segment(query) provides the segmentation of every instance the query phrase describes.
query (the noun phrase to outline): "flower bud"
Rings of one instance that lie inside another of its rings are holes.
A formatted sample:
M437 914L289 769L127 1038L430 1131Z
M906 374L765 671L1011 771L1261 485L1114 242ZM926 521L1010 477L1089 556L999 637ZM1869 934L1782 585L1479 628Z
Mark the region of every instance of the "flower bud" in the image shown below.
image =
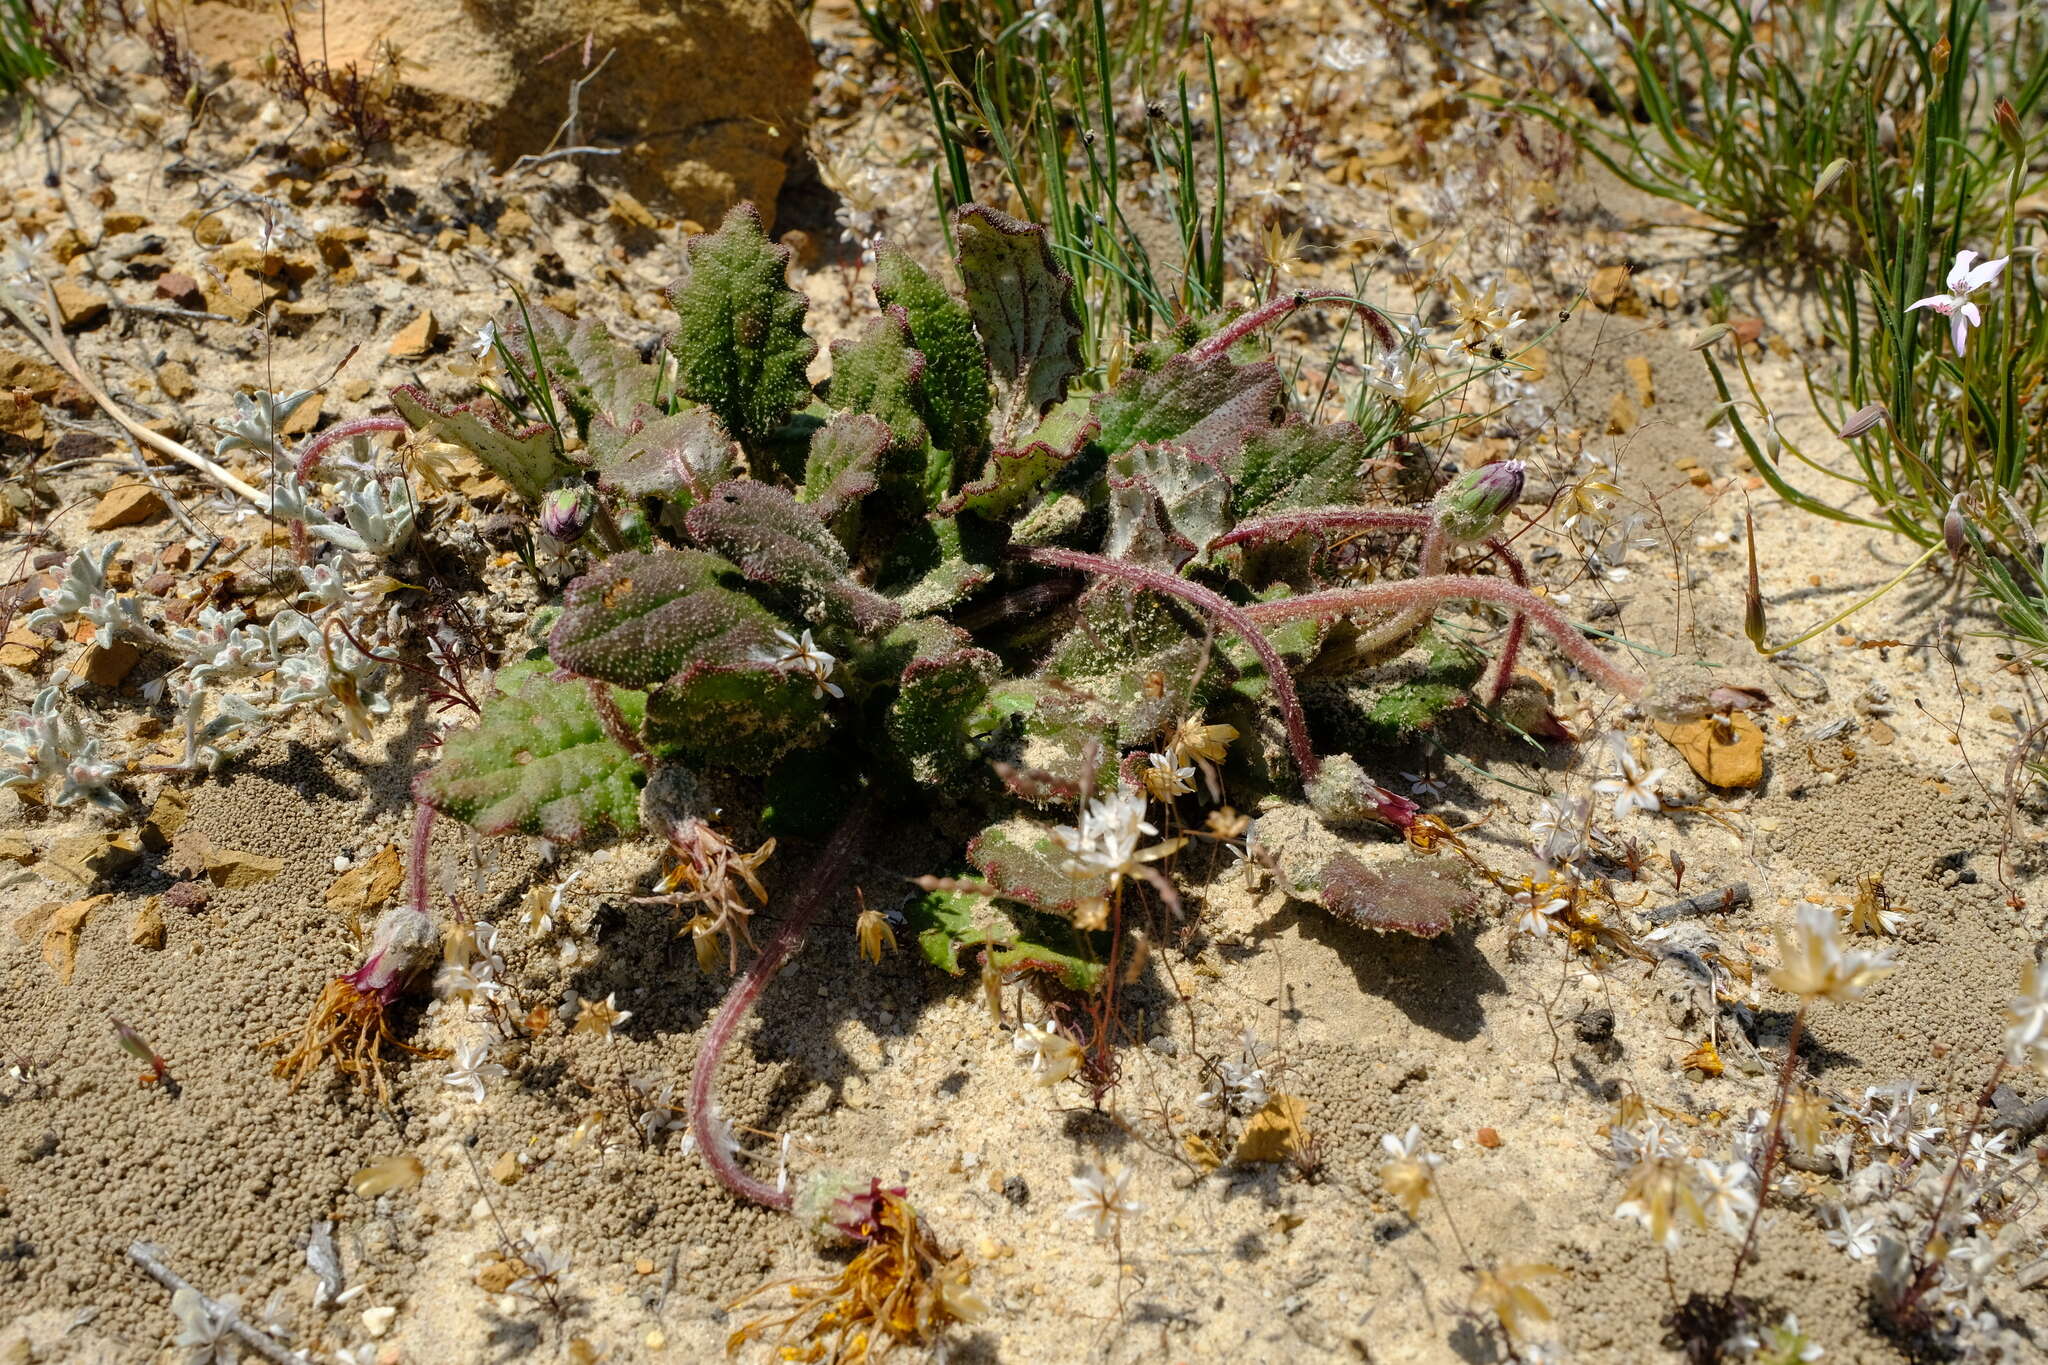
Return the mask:
M1969 546L1965 521L1962 510L1962 496L1959 492L1952 500L1943 519L1943 534L1946 548L1952 559L1961 562L1966 556Z
M1811 192L1811 200L1816 201L1836 184L1850 168L1851 162L1846 158L1837 158L1825 167L1815 179Z
M1934 74L1938 77L1946 74L1952 54L1952 44L1945 34L1938 41L1929 52L1929 64Z
M1759 652L1767 653L1767 624L1759 577L1753 516L1745 510L1745 537L1747 544L1748 566L1743 627L1746 636Z
M2015 157L2023 162L2026 157L2026 139L2015 108L2009 99L2001 97L1993 105L1993 119L1998 135Z
M1479 542L1496 531L1510 508L1519 500L1526 478L1524 461L1508 460L1482 466L1459 475L1438 493L1433 509L1436 520L1453 543Z
M1687 348L1694 351L1702 351L1715 344L1733 331L1729 324L1724 322L1715 324L1704 331Z
M598 507L596 495L586 484L571 484L550 490L543 496L540 507L541 528L550 536L566 545L574 544L586 533Z
M1867 434L1880 425L1889 425L1891 417L1887 407L1882 402L1873 402L1854 412L1837 434L1844 440L1853 439Z

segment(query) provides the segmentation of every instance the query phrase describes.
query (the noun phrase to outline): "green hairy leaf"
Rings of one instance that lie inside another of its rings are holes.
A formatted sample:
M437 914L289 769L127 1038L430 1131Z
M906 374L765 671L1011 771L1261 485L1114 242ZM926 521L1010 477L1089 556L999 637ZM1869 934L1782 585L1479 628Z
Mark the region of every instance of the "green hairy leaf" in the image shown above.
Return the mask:
M527 501L537 501L558 475L568 472L557 454L557 434L545 423L515 428L499 402L487 396L456 407L443 407L424 390L407 384L393 389L390 396L400 416L417 431L425 432L465 449Z
M1067 989L1090 992L1100 983L1103 970L1101 955L1087 937L1057 918L1015 909L966 892L926 892L909 902L903 910L925 958L951 975L961 976L967 968L960 958L964 950L971 958L985 951L999 971L1030 970L1054 974Z
M680 393L711 408L741 445L752 450L808 400L807 369L818 348L802 329L807 301L786 282L790 248L769 243L754 206L743 202L732 209L717 232L691 238L684 247L690 274L670 291L669 300L680 322L668 345L677 361Z
M1073 298L1074 280L1055 260L1045 230L982 205L968 204L955 214L955 236L967 307L984 347L1000 399L995 425L996 441L1004 444L1065 395L1069 381L1081 368L1080 344L1082 331Z
M877 255L875 293L883 306L902 310L910 328L912 344L927 358L922 408L935 445L959 457L972 456L987 447L992 402L988 361L968 310L896 245L886 243Z
M506 328L507 348L522 365L528 360L528 342L538 352L555 395L574 421L578 434L587 438L594 418L608 417L614 426L624 426L638 406L655 402L660 371L642 360L633 346L613 338L605 324L594 318L573 320L543 305L527 305L525 319Z
M675 677L683 680L708 668L744 663L775 644L775 632L785 624L743 590L743 577L734 565L715 555L693 550L661 549L612 555L567 588L562 614L551 633L549 651L555 663L571 672L628 687L650 687Z
M879 470L894 440L891 430L878 418L865 413L841 413L814 433L799 500L813 507L821 520L829 523L879 486Z
M922 415L926 357L912 346L908 318L900 308L893 308L872 319L855 338L835 341L830 349L834 369L827 389L830 403L847 412L872 414L887 425L896 443L910 449L924 446L929 433Z
M1368 440L1364 432L1349 422L1317 426L1291 418L1284 425L1250 434L1237 458L1225 464L1236 488L1235 505L1239 519L1280 511L1352 503L1364 500L1370 481Z
M748 579L789 590L803 597L808 607L866 634L885 628L899 619L898 605L852 580L847 552L821 520L814 508L804 506L783 489L750 480L734 480L715 489L709 499L688 513L687 523L691 536L728 556Z
M651 693L646 705L646 732L649 744L703 765L728 768L746 774L764 774L791 751L820 734L827 719L826 701L808 676L784 672L756 659L692 669Z
M938 508L948 515L970 509L991 520L1002 520L1032 497L1045 482L1074 459L1100 427L1083 403L1076 398L1054 408L1020 448L992 450L981 478L963 486L958 493Z
M647 777L639 761L607 737L582 680L557 680L549 663L536 661L509 665L496 676L496 694L484 702L477 726L450 734L439 751L440 761L416 780L415 793L419 800L487 835L520 833L571 842L606 826L628 836L638 832L640 790ZM613 694L628 725L638 725L646 704L644 693L620 690Z
M660 498L687 508L708 498L713 487L732 476L737 457L733 442L709 409L692 407L668 416L642 403L623 427L602 413L591 420L585 449L578 453L579 460L598 471L598 487L623 499Z
M1139 444L1111 459L1108 476L1110 523L1104 550L1113 557L1176 571L1231 527L1231 484L1219 470L1174 446Z
M904 623L883 640L883 649L908 653L908 661L896 666L901 680L885 722L886 733L911 781L932 785L953 778L977 758L972 736L976 717L981 713L990 682L1000 674L1000 660L990 652L974 647L965 631L929 618Z
M1095 441L1112 455L1140 442L1172 442L1198 456L1216 460L1238 453L1251 433L1268 428L1282 403L1282 379L1271 361L1239 366L1223 356L1201 361L1183 352L1170 357L1156 370L1133 370L1095 403L1095 414L1102 428Z

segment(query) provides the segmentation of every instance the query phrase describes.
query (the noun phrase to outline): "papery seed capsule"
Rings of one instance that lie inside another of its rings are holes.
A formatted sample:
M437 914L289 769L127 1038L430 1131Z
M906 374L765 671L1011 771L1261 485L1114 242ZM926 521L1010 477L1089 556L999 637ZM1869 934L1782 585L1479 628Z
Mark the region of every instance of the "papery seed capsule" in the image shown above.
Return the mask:
M1732 329L1726 322L1715 324L1702 332L1698 338L1690 344L1689 349L1695 351L1701 351L1715 344L1729 334Z
M1892 419L1888 409L1883 403L1873 402L1854 412L1837 434L1843 439L1853 439L1867 434L1880 425L1888 425Z
M1943 532L1946 549L1951 557L1958 562L1964 559L1969 547L1965 522L1961 508L1962 496L1959 492L1952 500L1943 519Z
M1816 178L1811 193L1811 199L1816 201L1836 184L1848 170L1851 164L1848 158L1837 158L1826 166Z
M543 496L540 507L541 528L550 536L566 545L579 541L589 527L598 507L596 495L588 486L578 484L551 489Z
M1497 531L1508 510L1518 501L1526 480L1525 461L1509 460L1486 465L1461 474L1438 493L1434 508L1436 519L1452 542L1465 543L1480 541Z

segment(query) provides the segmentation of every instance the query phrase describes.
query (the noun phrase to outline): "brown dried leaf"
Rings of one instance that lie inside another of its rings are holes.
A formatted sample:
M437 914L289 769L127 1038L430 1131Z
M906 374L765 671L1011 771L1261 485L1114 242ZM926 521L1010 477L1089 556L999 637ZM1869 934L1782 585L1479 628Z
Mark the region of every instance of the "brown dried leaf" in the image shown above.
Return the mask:
M1276 1091L1259 1111L1249 1119L1232 1155L1233 1162L1240 1165L1288 1160L1300 1153L1306 1144L1306 1105L1299 1098Z
M365 914L382 906L396 893L404 878L404 867L396 845L388 844L372 858L355 866L336 879L324 896L328 909L354 915Z
M1756 786L1763 778L1764 732L1746 715L1738 713L1726 717L1714 716L1676 723L1656 722L1656 729L1680 754L1699 777L1713 786L1745 788Z

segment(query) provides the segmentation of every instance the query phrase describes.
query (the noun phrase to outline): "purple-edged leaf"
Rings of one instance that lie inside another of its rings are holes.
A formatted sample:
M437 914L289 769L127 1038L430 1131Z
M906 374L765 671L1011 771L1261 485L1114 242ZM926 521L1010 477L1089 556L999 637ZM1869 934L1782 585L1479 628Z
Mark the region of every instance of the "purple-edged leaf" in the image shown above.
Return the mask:
M1401 932L1428 939L1454 927L1458 919L1473 912L1478 901L1472 887L1457 873L1447 873L1415 862L1391 861L1372 867L1346 851L1332 853L1321 870L1319 893L1322 905L1331 913L1356 925L1384 932ZM1405 850L1393 856L1405 859Z
M521 496L535 502L556 477L567 470L557 454L556 433L543 422L522 428L514 425L502 405L488 396L454 407L443 406L424 390L408 384L395 388L390 395L399 414L414 430L428 433L465 449Z
M912 345L909 319L902 308L886 308L853 338L834 341L831 346L833 369L827 392L828 402L842 411L874 415L886 424L898 445L908 448L923 447L929 435L923 416L926 357Z
M1230 526L1231 483L1213 465L1197 460L1177 446L1139 444L1111 458L1108 471L1110 521L1104 551L1112 557L1176 572Z
M938 512L946 516L970 509L992 520L1002 521L1079 453L1099 428L1084 402L1075 398L1056 407L1017 449L997 449L991 453L981 477L963 486L956 495L940 505Z
M996 655L973 646L966 632L934 618L921 618L900 624L881 644L879 653L907 653L909 657L900 670L897 696L890 706L885 725L894 755L912 781L929 786L955 776L976 757L972 736L973 722L1001 665Z
M551 665L539 661L510 665L496 675L496 694L484 702L477 726L450 733L436 754L439 761L414 781L415 798L487 835L522 833L570 842L606 825L630 836L639 829L640 790L647 777L639 761L607 737L582 680L556 680ZM613 694L628 725L638 727L646 697L633 690Z
M709 408L693 407L668 416L642 403L622 427L602 413L591 420L581 462L598 470L600 488L622 498L662 498L688 507L704 500L715 486L732 476L737 447Z
M616 427L626 426L636 407L654 400L660 375L656 367L641 360L636 348L613 337L604 323L594 318L573 319L537 303L526 308L531 330L516 311L505 331L506 347L523 370L531 370L530 348L538 350L555 394L575 421L579 433L587 436L593 419L604 416Z
M1010 444L1036 417L1065 397L1070 378L1081 370L1081 325L1074 301L1074 281L1055 259L1045 229L979 204L966 204L955 213L954 232L966 304L981 338L998 394L994 428L996 445Z
M827 699L806 673L781 670L755 659L700 669L672 680L648 696L645 732L650 743L702 765L727 768L747 774L764 774L789 752L822 732L829 719Z
M689 511L685 522L692 537L725 555L751 580L792 590L826 613L866 634L889 627L901 615L895 603L853 581L847 552L822 521L814 508L798 503L788 491L752 480L733 480L717 487L706 501Z
M925 957L954 977L963 974L962 952L986 956L999 971L1039 971L1054 975L1070 990L1090 991L1100 984L1105 969L1095 946L1063 919L1008 908L981 896L958 892L928 892L905 905L904 914Z
M904 531L890 548L880 579L906 618L946 610L990 582L1002 550L1003 528L976 518L933 517Z
M1215 461L1236 455L1251 434L1271 427L1281 406L1282 379L1271 361L1239 366L1223 356L1201 361L1184 352L1171 356L1157 369L1128 372L1115 388L1095 400L1095 413L1102 427L1095 441L1112 455L1140 442L1172 441L1200 457Z
M775 632L785 624L743 591L740 572L724 559L700 551L665 549L614 554L568 586L563 611L550 637L549 654L562 669L627 687L649 687L673 678L684 680L708 668L744 664L775 644Z
M882 461L895 441L889 428L881 419L866 413L840 413L812 435L800 501L812 507L820 519L828 523L878 487Z

